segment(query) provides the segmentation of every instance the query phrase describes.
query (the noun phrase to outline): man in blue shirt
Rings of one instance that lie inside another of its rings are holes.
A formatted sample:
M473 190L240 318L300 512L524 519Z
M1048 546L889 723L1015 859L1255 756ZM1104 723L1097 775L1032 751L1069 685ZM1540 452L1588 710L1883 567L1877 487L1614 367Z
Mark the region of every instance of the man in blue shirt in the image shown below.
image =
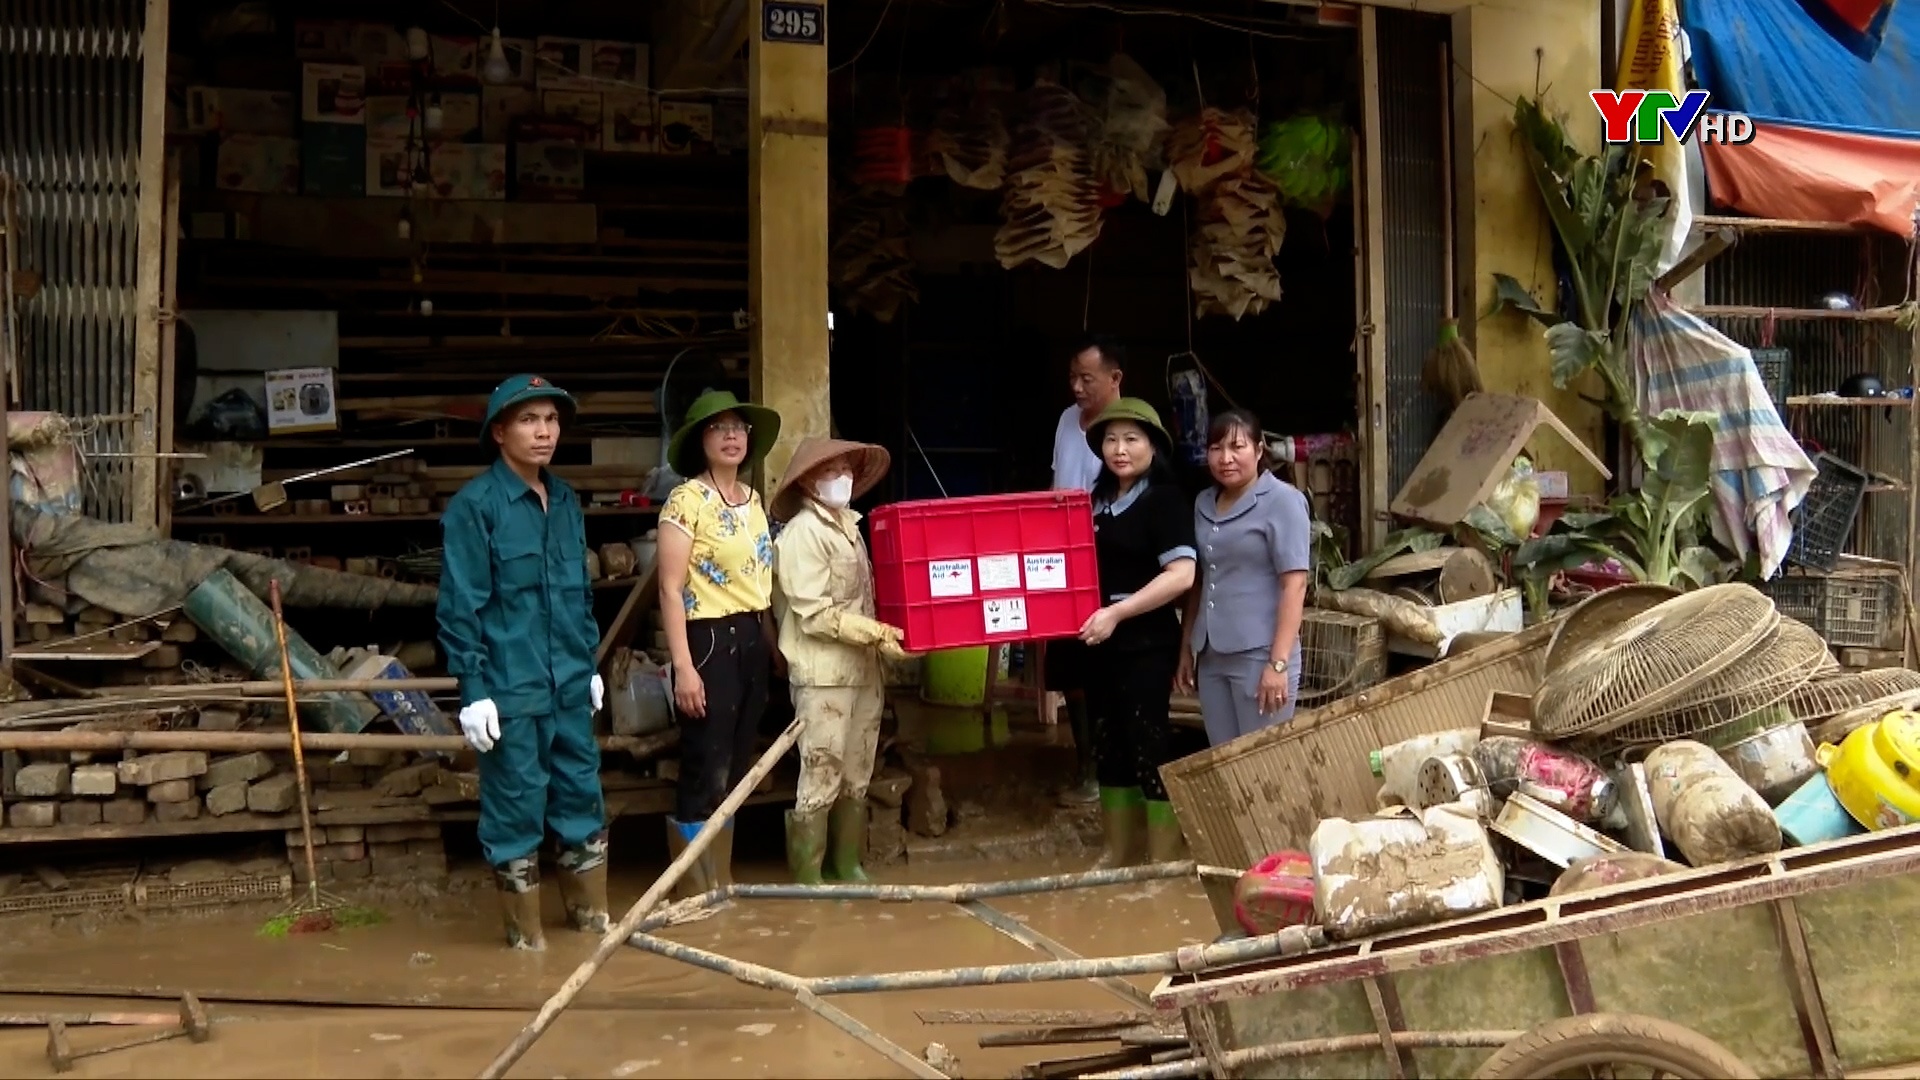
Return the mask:
M462 733L479 754L480 800L479 841L501 889L508 945L535 951L546 946L539 918L539 848L548 829L560 840L560 885L568 921L579 931L604 934L610 923L606 882L607 834L592 716L601 706L605 689L594 667L599 633L592 611L582 507L574 490L548 470L561 430L577 411L571 396L537 376L519 375L500 383L489 399L481 440L496 460L454 495L442 519L444 555L438 605L439 638L450 673L459 679Z

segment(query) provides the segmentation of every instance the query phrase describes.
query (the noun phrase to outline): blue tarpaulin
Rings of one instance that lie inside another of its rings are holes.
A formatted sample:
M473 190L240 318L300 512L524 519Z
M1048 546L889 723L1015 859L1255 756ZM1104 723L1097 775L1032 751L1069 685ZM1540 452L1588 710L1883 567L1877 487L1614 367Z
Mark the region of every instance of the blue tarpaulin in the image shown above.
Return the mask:
M1845 25L1838 16L1816 20L1807 7L1826 0L1683 0L1682 20L1691 41L1696 82L1713 94L1712 108L1822 127L1887 134L1911 134L1920 130L1920 1L1884 4L1865 34ZM1871 48L1878 29L1878 49Z

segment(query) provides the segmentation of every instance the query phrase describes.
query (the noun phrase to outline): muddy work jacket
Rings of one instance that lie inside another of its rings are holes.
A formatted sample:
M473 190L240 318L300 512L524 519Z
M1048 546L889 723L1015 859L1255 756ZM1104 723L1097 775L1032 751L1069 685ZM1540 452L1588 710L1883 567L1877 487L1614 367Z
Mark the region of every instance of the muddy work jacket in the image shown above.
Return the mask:
M502 718L537 717L590 710L590 688L599 633L591 607L592 592L587 570L583 511L573 488L547 471L542 474L548 492L545 509L536 491L499 460L455 494L443 516L443 565L437 609L440 642L449 672L458 679L462 707L479 700L492 699Z
M871 563L858 529L859 515L851 510L837 510L806 500L775 541L775 608L779 629L779 648L788 665L790 685L832 687L881 685L884 677L876 647L884 637L884 628L874 618L875 607Z

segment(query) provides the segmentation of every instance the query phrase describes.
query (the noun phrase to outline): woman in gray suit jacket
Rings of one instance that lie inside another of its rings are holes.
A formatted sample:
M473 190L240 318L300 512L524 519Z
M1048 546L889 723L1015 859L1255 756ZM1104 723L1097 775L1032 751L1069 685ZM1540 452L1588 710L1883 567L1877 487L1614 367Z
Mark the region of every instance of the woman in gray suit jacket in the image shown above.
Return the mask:
M1197 691L1210 744L1217 746L1293 716L1300 675L1300 631L1311 564L1311 531L1309 503L1300 491L1269 473L1259 422L1243 410L1233 410L1216 417L1209 430L1207 460L1215 485L1196 498L1194 520L1198 552L1198 580L1188 599L1176 686L1184 692Z

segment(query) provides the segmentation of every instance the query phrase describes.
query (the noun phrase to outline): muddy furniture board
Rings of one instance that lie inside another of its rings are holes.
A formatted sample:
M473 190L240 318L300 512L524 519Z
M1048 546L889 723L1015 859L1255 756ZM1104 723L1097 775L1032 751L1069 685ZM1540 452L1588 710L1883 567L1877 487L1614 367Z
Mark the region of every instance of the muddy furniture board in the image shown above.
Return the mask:
M1900 944L1920 909L1920 825L1558 898L1270 961L1165 979L1152 994L1158 1008L1182 1008L1191 1029L1212 1034L1229 1077L1381 1077L1393 1075L1379 1044L1332 1054L1303 1054L1285 1045L1305 1040L1378 1038L1382 1031L1454 1034L1523 1031L1556 1018L1595 1012L1629 1013L1668 1019L1718 1043L1763 1077L1852 1075L1920 1062L1920 1035L1907 1014L1920 989L1920 967L1903 960ZM1494 1050L1486 1047L1413 1050L1406 1076L1469 1077Z
M1374 813L1380 782L1369 769L1370 751L1408 738L1456 728L1478 728L1492 690L1531 695L1540 681L1545 650L1555 624L1545 624L1382 683L1318 709L1301 712L1289 723L1268 728L1166 765L1160 771L1197 863L1241 871L1277 850L1305 850L1311 833L1323 817L1365 817Z
M1549 427L1569 444L1604 478L1611 479L1612 474L1586 444L1541 402L1526 396L1477 393L1469 395L1455 410L1390 505L1391 512L1399 517L1441 526L1457 524L1476 505L1485 501L1541 426Z

